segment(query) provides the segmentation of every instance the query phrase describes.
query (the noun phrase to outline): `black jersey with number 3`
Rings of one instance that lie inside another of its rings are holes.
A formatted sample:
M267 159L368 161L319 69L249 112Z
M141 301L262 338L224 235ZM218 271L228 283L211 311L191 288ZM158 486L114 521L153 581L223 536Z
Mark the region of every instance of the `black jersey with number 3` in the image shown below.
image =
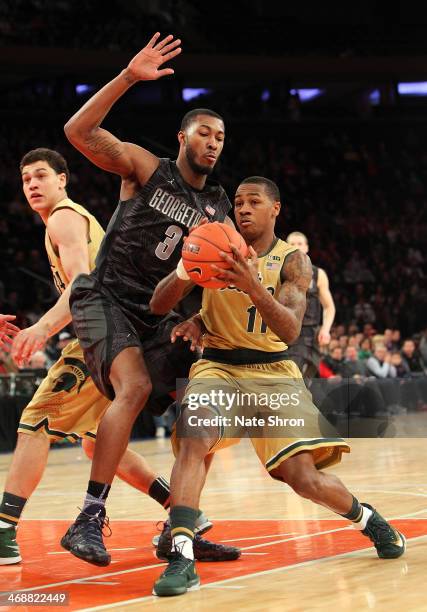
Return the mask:
M149 301L158 282L175 269L180 258L183 241L190 228L198 224L203 216L212 221L224 221L231 205L224 190L218 183L208 180L203 190L198 190L185 183L174 162L164 157L150 179L133 198L120 202L109 224L96 260L96 269L91 273L114 297L120 305L139 319L144 319L148 322L153 318L149 313Z

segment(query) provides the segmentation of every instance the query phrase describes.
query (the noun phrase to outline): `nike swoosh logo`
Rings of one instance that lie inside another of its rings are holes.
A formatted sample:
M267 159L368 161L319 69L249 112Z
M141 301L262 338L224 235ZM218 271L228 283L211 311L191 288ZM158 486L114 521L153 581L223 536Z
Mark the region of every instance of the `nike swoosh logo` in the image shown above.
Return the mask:
M202 269L199 267L194 267L188 270L189 273L194 273L199 275L200 277L202 274Z
M5 505L11 507L19 508L19 506L17 505L10 504L6 502L5 501Z
M18 546L16 545L6 545L6 547L11 549L15 552L18 552L19 550Z

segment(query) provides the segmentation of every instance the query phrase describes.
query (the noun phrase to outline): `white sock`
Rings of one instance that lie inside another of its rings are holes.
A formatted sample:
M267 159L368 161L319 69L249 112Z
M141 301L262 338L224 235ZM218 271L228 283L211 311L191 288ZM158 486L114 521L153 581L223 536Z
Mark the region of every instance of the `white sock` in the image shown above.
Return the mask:
M362 530L365 529L367 523L370 517L373 513L372 510L363 505L362 506L362 513L361 517L359 521L353 523L354 528L358 530Z
M14 526L14 525L11 524L4 521L1 521L0 519L0 528L9 528ZM16 524L15 526L16 527Z
M193 541L189 537L185 535L180 534L173 537L172 544L172 551L175 549L181 553L185 557L190 560L194 560L193 545Z

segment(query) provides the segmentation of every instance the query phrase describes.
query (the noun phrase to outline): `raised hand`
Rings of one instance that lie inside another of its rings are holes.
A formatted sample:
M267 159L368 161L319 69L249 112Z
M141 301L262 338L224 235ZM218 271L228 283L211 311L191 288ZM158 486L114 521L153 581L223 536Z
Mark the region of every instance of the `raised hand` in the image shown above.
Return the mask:
M11 345L14 337L20 332L19 328L9 322L15 320L16 317L13 315L6 315L0 314L0 347L6 348L7 344Z
M181 53L181 39L173 40L173 35L169 35L159 42L160 34L158 31L148 43L130 62L127 68L128 77L134 80L156 80L164 76L174 74L174 70L170 68L159 69L165 62L169 61Z
M221 251L219 253L222 259L231 266L227 269L223 269L211 263L211 266L214 271L220 273L215 277L226 282L230 286L235 287L249 294L259 283L258 274L258 259L255 250L249 246L249 251L250 259L245 259L238 249L235 245L229 245L233 253L233 257Z

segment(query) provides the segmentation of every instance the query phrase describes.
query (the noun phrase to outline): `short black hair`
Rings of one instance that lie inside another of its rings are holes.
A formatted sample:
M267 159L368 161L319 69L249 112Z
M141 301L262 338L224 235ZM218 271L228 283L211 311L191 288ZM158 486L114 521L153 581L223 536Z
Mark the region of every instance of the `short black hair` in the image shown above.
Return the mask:
M278 187L276 183L269 179L264 177L258 176L252 176L246 178L242 180L240 184L246 184L250 183L263 185L268 196L272 201L280 201L280 192Z
M186 113L182 119L181 124L180 130L183 131L187 130L190 125L194 122L197 116L202 115L206 115L214 117L220 120L224 123L224 119L220 115L214 111L210 109L204 108L196 108Z
M58 174L64 173L66 176L67 184L70 175L67 163L64 157L58 152L54 150L46 148L36 148L26 153L22 158L20 164L21 173L25 165L34 163L38 161L46 161L52 169Z

